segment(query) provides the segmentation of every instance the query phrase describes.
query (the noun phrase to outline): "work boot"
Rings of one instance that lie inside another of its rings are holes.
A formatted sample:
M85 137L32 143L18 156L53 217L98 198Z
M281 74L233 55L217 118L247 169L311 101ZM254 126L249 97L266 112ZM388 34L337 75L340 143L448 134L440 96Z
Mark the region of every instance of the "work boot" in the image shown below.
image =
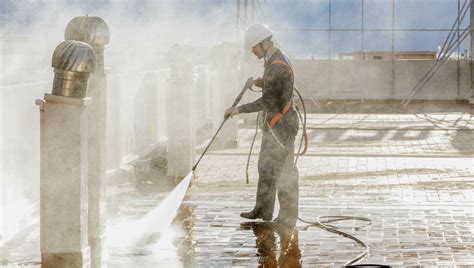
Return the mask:
M272 215L261 215L261 213L257 210L254 209L249 212L243 212L239 215L242 217L248 219L261 219L265 221L269 221L272 219Z

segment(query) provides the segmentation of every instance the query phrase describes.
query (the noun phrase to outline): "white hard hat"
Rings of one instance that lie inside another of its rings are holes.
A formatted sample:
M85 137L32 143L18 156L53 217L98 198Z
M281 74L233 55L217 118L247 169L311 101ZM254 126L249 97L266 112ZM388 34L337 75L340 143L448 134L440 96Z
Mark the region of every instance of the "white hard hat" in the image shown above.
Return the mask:
M245 49L248 50L252 49L254 46L273 35L271 31L268 27L267 25L260 24L256 24L247 28L245 35Z

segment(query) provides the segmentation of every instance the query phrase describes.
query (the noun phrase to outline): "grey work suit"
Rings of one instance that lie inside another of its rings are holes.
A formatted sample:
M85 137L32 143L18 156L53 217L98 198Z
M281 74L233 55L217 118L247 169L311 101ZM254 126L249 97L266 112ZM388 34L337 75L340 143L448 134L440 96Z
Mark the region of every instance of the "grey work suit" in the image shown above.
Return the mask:
M298 172L294 162L294 144L299 125L298 117L292 105L272 127L270 123L276 114L283 111L285 106L292 101L293 93L293 85L294 81L291 66L287 58L280 50L276 50L266 62L263 79L264 85L262 92L262 97L251 103L245 104L239 107L240 112L245 113L263 111L264 117L263 135L258 163L259 176L255 209L262 218L270 218L274 211L275 199L277 190L280 205L279 220L290 225L294 225L298 215Z

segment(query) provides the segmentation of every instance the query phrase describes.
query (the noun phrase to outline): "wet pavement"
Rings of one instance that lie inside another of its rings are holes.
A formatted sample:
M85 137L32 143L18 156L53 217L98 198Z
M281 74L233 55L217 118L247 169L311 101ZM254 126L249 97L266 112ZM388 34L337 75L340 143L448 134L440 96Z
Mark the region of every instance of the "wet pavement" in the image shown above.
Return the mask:
M370 248L369 254L360 263L375 263L396 266L443 266L472 267L474 263L474 174L473 162L474 138L474 122L470 113L451 113L409 114L311 114L308 119L310 141L308 154L299 159L300 183L300 217L313 222L318 216L339 215L369 217L372 221L371 226L363 222L349 221L339 222L334 225L366 242ZM269 223L244 221L238 213L252 209L254 203L257 174L256 166L259 138L250 165L250 184L245 184L245 164L254 129L248 128L239 131L239 148L235 149L211 152L203 158L180 211L171 227L163 232L153 229L153 222L139 230L143 235L129 243L109 243L107 267L272 267L339 267L362 252L363 248L352 240L300 222L295 229L279 228ZM130 183L108 189L109 229L121 223L141 219L156 206L167 194L151 191L137 191ZM40 259L39 244L39 225L34 225L0 249L0 265L10 266L19 265L38 267ZM120 237L114 237L109 241L120 241Z

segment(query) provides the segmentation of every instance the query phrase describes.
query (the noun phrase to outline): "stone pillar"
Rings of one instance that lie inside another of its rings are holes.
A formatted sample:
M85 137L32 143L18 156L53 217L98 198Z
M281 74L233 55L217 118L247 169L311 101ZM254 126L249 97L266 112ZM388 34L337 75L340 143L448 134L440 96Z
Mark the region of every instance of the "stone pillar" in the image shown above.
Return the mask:
M91 267L99 267L101 266L106 227L106 152L105 148L106 144L106 76L104 68L104 51L105 45L109 43L110 36L108 26L101 17L87 17L76 17L71 20L66 27L65 34L65 40L75 40L85 42L92 46L96 55L97 63L96 69L91 75L89 83L88 96L92 98L92 102L89 108L88 117L88 159L89 175L88 180L89 218L88 222L89 226L89 243L91 250Z
M474 49L474 40L473 36L474 32L474 4L473 6L471 2L470 11L470 59L471 79L471 84L470 82L471 88L471 96L469 100L469 104L474 104L474 59L473 55Z
M224 43L214 47L211 52L212 62L212 80L211 84L213 97L212 98L212 119L213 133L215 133L222 122L225 109L231 106L239 93L238 84L238 79L239 75L238 70L239 48L236 44L230 43ZM237 148L238 144L237 138L238 132L238 123L237 119L231 119L224 125L220 133L217 137L212 148L221 149Z
M195 162L196 146L195 108L195 91L194 89L195 81L193 77L193 67L189 60L191 53L189 47L181 45L175 45L168 51L168 58L171 68L171 76L169 82L167 101L167 110L168 152L169 163L168 166L168 176L172 177L176 182L187 175L191 170Z
M45 94L44 100L37 100L41 113L40 178L40 236L42 267L90 267L90 252L88 240L88 196L87 111L87 106L91 103L91 99L87 97L87 90L89 75L94 71L96 60L94 52L91 46L85 43L76 41L65 41L58 45L53 54L52 64L55 73L52 94Z
M106 162L107 160L106 170L114 171L119 169L121 164L120 143L120 92L121 80L118 76L117 78L108 81L107 87L113 89L113 91L107 91L106 110ZM110 73L109 69L106 69L106 73Z

